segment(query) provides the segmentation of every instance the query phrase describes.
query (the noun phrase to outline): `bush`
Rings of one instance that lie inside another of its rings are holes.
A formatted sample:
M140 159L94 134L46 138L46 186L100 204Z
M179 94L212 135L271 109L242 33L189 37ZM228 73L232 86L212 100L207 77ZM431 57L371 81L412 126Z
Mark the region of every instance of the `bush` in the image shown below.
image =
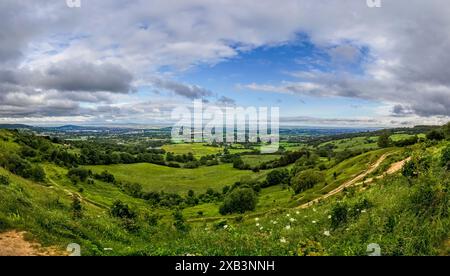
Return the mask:
M31 179L38 182L43 182L45 179L45 173L43 169L38 165L32 165L29 161L22 159L19 155L12 154L4 157L0 159L0 165L11 172L19 176L26 178Z
M433 130L428 133L427 134L426 136L428 140L432 140L439 141L445 139L445 136L443 131L439 130Z
M10 182L9 177L2 175L0 175L0 185L2 185L6 186L10 184Z
M198 161L191 161L187 163L183 166L183 168L190 169L195 169L199 167L200 165Z
M403 176L411 178L419 176L418 175L418 170L414 161L409 161L403 166L402 170L402 174Z
M83 214L82 211L82 207L80 198L76 195L75 194L72 198L72 202L71 207L74 219L78 219L82 218Z
M122 184L122 190L127 194L135 198L142 198L143 194L143 188L141 184L137 183L131 183L125 182L127 183Z
M108 183L115 183L115 179L114 175L113 175L107 171L104 171L100 174L95 174L94 177L95 179Z
M181 168L181 167L178 163L170 162L166 165L169 167L174 168Z
M154 213L150 213L146 215L146 220L149 226L157 226L160 219L161 219L161 215Z
M338 203L332 208L331 215L331 227L334 229L338 228L341 225L346 223L348 218L348 207L347 205L342 203Z
M134 211L130 209L128 205L123 203L119 200L118 200L113 203L113 205L110 211L112 216L115 217L125 219L133 219L137 217L137 215Z
M74 168L69 170L68 175L69 178L78 180L82 182L85 182L89 176L90 177L92 174L93 173L89 170L81 168Z
M284 184L289 184L289 173L287 169L277 169L279 170L274 170L269 173L266 178L266 183L265 181L264 187L275 186L275 185Z
M295 193L298 194L308 189L312 188L319 183L324 181L326 179L325 178L322 172L313 170L307 170L305 171L300 173L294 176L291 180L291 185L294 190Z
M386 132L379 136L378 141L378 146L381 148L385 148L389 147L392 143L392 139L391 141L389 133Z
M443 166L447 166L447 169L450 169L450 146L448 146L443 150L442 155L442 159L441 157L442 164Z
M45 172L42 167L38 165L33 165L31 169L29 175L32 180L39 182L44 182L46 177Z
M226 196L223 203L220 207L219 212L223 215L233 213L244 213L247 211L251 211L255 209L257 201L257 197L253 189L249 188L236 188Z
M448 123L447 124L443 126L443 131L447 139L450 139L450 122Z
M173 214L174 222L174 224L173 224L176 229L181 232L185 232L189 231L189 227L186 223L181 211L180 210L176 210Z

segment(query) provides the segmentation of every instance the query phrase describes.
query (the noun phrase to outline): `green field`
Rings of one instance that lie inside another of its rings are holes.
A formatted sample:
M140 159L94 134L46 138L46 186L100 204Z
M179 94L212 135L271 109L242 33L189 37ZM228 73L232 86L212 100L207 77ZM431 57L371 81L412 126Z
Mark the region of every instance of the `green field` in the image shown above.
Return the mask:
M167 144L161 148L167 152L171 152L178 155L192 153L197 159L203 156L223 153L224 147L213 147L206 144L200 143L184 143L182 144ZM232 154L252 151L247 149L241 148L233 148L228 150Z
M374 136L372 137L358 137L336 140L332 141L321 144L320 147L326 146L330 144L334 145L335 147L335 151L340 152L338 151L351 150L368 150L377 149L378 147L377 143L378 137Z
M282 156L280 155L246 155L242 156L242 161L243 159L244 163L249 165L252 167L260 165L263 163L279 159Z
M242 171L233 168L231 164L224 164L216 166L206 167L202 167L195 169L172 168L153 164L141 163L142 164L119 165L97 166L88 166L86 167L97 173L107 170L120 180L142 184L145 191L160 191L185 193L190 190L198 192L205 192L209 187L219 191L225 186L234 184L234 183L243 179L261 179L267 172L255 173L251 171Z

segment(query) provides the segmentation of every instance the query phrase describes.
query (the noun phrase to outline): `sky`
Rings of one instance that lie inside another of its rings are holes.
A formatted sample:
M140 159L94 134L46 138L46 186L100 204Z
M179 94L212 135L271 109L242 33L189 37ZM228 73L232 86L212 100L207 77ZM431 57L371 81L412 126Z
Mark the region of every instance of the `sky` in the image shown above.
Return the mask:
M447 0L381 0L381 7L369 7L366 0L212 0L81 0L80 7L70 8L64 0L0 0L0 123L22 123L40 125L60 125L69 124L92 125L127 124L155 125L171 123L171 111L180 106L190 106L195 99L202 99L205 106L280 107L281 125L314 126L396 127L424 124L443 124L450 120L450 8Z

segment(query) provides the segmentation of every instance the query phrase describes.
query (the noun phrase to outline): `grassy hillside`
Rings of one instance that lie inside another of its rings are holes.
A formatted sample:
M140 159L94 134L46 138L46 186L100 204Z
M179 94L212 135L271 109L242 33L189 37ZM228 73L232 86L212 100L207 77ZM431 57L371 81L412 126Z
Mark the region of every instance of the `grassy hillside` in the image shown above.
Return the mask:
M18 133L0 130L0 156L20 155L34 165L40 165L45 173L44 181L27 180L0 167L0 232L13 229L26 231L31 239L36 239L46 246L55 246L63 250L70 243L77 243L81 245L83 255L339 255L366 255L367 245L378 242L384 255L426 255L447 254L450 234L450 174L447 165L443 163L445 150L450 146L448 141L427 141L403 148L389 148L373 150L337 162L335 158L322 158L305 168L319 170L324 174L324 181L296 195L289 185L281 184L260 189L255 210L241 214L220 215L219 208L222 203L221 196L189 205L185 203L172 207L155 204L139 195L133 194L123 186L123 182L136 182L142 185L144 192L153 191L175 192L186 200L188 190L194 190L196 196L211 187L218 191L239 181L251 179L262 181L271 170L255 173L249 170L238 170L228 164L192 169L171 168L147 163L88 166L82 166L98 173L108 170L118 181L111 183L92 177L87 181L75 181L68 176L69 167L39 158L24 156L23 145L18 144ZM368 184L348 188L306 209L297 208L301 204L320 197L365 171L385 154L390 154L370 176L381 176L391 164L410 156L412 158L403 175L399 172ZM120 217L114 215L118 200L128 207L120 211L130 214ZM243 156L244 161L257 163L270 156ZM45 142L46 147L63 149L62 145ZM300 165L296 163L276 170L294 168ZM173 215L180 207L183 218ZM80 200L81 210L77 209L76 198Z

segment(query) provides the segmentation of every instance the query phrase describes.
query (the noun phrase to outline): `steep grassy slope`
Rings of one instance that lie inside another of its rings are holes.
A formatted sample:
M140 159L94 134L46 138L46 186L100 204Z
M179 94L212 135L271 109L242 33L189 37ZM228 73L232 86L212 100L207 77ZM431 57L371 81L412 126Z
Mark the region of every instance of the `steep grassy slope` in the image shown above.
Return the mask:
M0 168L0 175L9 177L9 185L0 185L0 231L13 230L25 230L45 246L54 245L63 250L70 243L77 243L81 245L83 255L183 255L187 254L208 255L366 255L367 245L371 243L379 243L383 255L431 255L446 252L445 241L450 235L449 202L450 176L440 162L441 151L450 143L443 143L419 144L404 152L394 148L373 151L344 161L325 170L328 185L318 186L294 198L291 191L278 185L261 190L256 211L241 215L219 216L217 203L210 203L187 208L182 212L188 220L189 231L175 230L172 210L165 208L155 208L144 200L128 196L119 187L96 180L92 184L84 183L73 184L67 176L67 169L48 162L43 164L47 178L42 184L27 180ZM177 191L196 188L203 190L210 185L228 185L246 174L258 176L252 172L232 169L230 164L192 170L172 169L158 177L153 165L147 164L130 165L117 165L122 171L113 169L117 166L95 167L98 172L106 168L118 177L129 180L133 177L142 184L167 186L179 183L178 178L167 179L171 174L181 178L185 172L192 187L183 185L177 186ZM398 174L381 179L366 187L350 188L308 209L293 209L306 198L318 196L358 174L382 154L393 152L397 157L385 162L393 162L407 154L417 161L419 177L405 177ZM136 218L132 221L112 217L109 210L117 198L136 211ZM3 155L20 151L20 146L13 142L14 134L0 130L0 147ZM73 217L73 195L81 196L82 218ZM155 214L159 217L157 225L152 218ZM136 165L134 170L125 169ZM159 177L160 184L153 181ZM205 174L197 173L203 169ZM200 218L198 212L204 213Z

